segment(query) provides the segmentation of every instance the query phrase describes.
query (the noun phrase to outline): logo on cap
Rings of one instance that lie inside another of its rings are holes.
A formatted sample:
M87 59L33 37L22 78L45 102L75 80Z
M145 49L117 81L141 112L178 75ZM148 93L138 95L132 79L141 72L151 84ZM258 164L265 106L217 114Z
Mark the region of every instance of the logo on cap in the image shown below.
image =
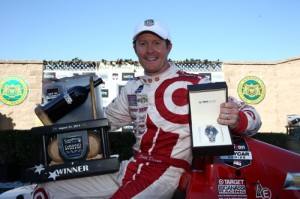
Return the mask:
M154 24L154 20L152 19L147 19L149 20L145 20L144 25L147 26L153 26Z

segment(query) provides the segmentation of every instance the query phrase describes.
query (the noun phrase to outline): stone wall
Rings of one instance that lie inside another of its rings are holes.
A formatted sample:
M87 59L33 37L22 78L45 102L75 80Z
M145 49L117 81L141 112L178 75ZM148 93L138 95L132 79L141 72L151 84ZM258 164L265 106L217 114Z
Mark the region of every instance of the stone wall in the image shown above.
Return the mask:
M237 90L239 82L246 76L255 76L262 80L266 88L266 94L264 99L258 104L253 105L260 113L263 124L260 132L286 132L285 126L287 125L287 115L295 114L299 115L300 113L300 57L296 57L276 62L233 62L227 61L222 64L225 81L227 82L229 94L239 99Z
M0 81L7 77L13 76L18 77L24 80L28 87L28 94L26 99L21 103L17 105L11 106L5 104L0 101L0 130L9 129L29 129L35 125L38 120L34 113L34 109L37 103L41 103L42 89L42 85L43 65L43 61L30 61L0 60Z
M223 62L222 68L228 85L229 94L239 99L238 93L237 91L239 82L245 77L250 76L254 76L262 80L266 88L266 94L264 99L258 104L253 105L260 113L263 123L260 132L286 132L285 126L287 125L287 115L296 114L300 115L300 107L298 104L300 101L300 57L297 57L274 62L247 62L227 61ZM41 103L42 89L43 61L20 61L0 60L0 81L7 76L17 76L25 80L29 88L28 96L23 103L15 106L9 106L0 102L0 129L29 129L36 125L38 120L34 113L34 109L37 103Z

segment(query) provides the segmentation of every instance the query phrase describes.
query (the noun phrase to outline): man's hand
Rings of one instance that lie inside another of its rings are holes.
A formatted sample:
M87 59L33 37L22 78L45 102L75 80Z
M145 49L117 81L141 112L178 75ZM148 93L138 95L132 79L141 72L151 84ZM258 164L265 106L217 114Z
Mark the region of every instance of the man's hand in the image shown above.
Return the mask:
M223 125L227 125L232 129L234 129L239 123L239 108L238 104L234 103L231 99L232 98L229 98L229 102L225 103L225 102L220 105L220 112L219 116L217 120L218 123Z

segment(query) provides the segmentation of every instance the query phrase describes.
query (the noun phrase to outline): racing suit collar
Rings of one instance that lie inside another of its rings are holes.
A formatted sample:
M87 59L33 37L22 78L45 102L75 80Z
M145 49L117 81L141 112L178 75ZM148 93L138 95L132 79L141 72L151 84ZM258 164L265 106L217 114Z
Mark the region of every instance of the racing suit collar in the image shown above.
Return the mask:
M170 67L167 70L160 74L152 76L146 75L140 77L142 83L145 84L150 84L154 82L158 82L162 80L167 79L170 75L175 73L179 70L176 65L172 62L169 62Z

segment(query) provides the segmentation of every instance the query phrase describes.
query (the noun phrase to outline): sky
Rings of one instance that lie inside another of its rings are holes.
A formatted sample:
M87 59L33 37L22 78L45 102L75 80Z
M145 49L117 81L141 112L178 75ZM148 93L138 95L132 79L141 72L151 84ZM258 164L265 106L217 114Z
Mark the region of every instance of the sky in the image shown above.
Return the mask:
M171 34L173 46L169 58L174 60L197 59L215 61L278 61L300 56L300 0L164 0L153 0L149 1L139 0L17 0L0 0L0 60L60 60L69 61L76 58L86 61L92 61L126 59L138 60L132 48L132 41L133 31L136 25L145 19L159 19L165 23Z

